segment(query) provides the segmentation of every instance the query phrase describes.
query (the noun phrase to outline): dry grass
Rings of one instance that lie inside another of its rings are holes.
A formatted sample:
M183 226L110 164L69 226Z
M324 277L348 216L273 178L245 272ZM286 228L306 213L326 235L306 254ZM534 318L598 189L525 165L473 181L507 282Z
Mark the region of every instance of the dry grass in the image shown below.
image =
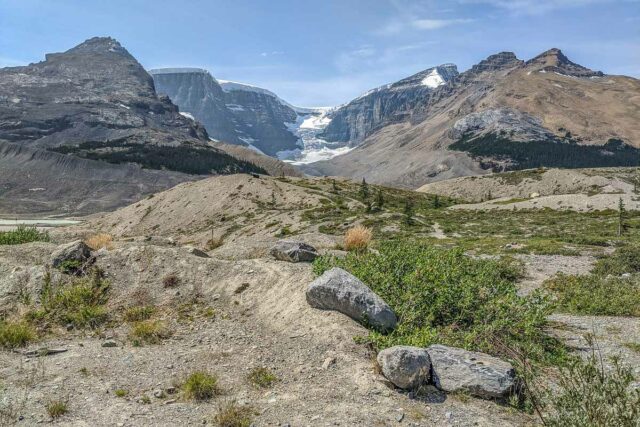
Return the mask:
M366 250L372 239L372 231L370 228L360 225L358 225L346 231L344 239L344 246L345 250L350 251L361 251Z
M203 371L195 371L189 375L182 386L185 398L189 400L205 401L210 399L221 393L221 390L218 383L218 379L216 376Z
M51 400L44 405L48 414L52 419L56 419L60 417L68 412L68 406L67 401L59 400Z
M110 251L113 247L113 238L110 234L104 233L98 233L86 239L85 242L92 250L98 250L104 248Z
M215 425L222 427L249 427L252 423L253 408L239 405L234 401L228 401L219 405L218 410L213 419Z
M213 250L223 245L224 243L223 237L213 237L207 241L206 245L206 249L209 251Z
M162 279L163 285L166 288L173 288L177 287L180 283L180 279L179 278L176 274L172 273L168 274Z
M139 345L140 343L155 344L161 343L163 339L168 339L171 335L171 331L163 322L155 320L145 320L137 322L132 325L129 336L133 341Z

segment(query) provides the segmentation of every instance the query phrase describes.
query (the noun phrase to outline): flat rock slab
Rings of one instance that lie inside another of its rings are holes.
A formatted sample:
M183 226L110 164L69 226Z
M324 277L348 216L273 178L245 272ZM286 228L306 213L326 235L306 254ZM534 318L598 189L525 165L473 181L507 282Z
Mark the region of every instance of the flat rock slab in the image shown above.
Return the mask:
M303 242L290 240L279 240L270 250L270 254L278 260L292 262L311 262L316 259L319 255L317 251L314 247Z
M388 331L394 329L397 323L396 315L387 303L356 277L344 270L336 267L329 270L312 282L307 289L306 296L307 302L313 307L328 310L333 310L343 313L357 321L382 331Z
M510 363L483 353L473 352L458 348L441 345L432 345L426 349L430 357L434 384L440 389L449 392L463 391L479 397L490 398L497 398L506 396L513 387L515 378L515 371Z
M431 364L428 352L423 348L407 346L395 346L385 349L378 353L377 360L385 377L397 387L404 389L411 390L416 389L420 386L429 383Z

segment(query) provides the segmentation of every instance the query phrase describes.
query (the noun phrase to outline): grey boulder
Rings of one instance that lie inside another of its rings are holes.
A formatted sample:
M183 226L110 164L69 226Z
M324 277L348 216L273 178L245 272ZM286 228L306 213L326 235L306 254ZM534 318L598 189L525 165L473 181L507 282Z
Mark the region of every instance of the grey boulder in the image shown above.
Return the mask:
M394 329L397 323L396 316L389 305L357 278L341 268L332 268L313 281L308 287L306 294L307 301L312 307L329 310L334 310L344 314L360 322L379 330L386 331Z
M185 247L188 253L195 256L203 258L209 258L209 255L205 252L197 248L191 246L187 246Z
M270 254L278 260L292 262L311 262L320 255L314 247L303 242L290 240L279 240L270 250Z
M81 263L88 261L91 256L91 250L81 239L70 243L59 246L51 255L51 263L54 268L56 268L66 261L77 261Z
M383 374L391 383L400 388L410 390L416 389L429 381L431 365L430 358L428 352L423 348L407 346L395 346L378 352L377 361L381 368Z
M510 363L480 352L473 352L458 348L441 345L433 345L427 348L431 361L433 381L436 387L447 392L463 391L479 397L488 398L496 398L503 397L509 393L514 385L515 371Z

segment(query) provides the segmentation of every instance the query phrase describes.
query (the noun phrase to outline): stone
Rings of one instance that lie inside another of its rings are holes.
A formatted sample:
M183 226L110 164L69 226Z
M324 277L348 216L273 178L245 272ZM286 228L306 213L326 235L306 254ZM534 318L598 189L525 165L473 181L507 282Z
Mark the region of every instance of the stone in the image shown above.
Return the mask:
M320 255L314 247L303 242L290 240L279 240L270 250L270 254L278 260L292 262L311 262Z
M197 248L191 246L187 246L185 247L188 253L195 256L203 258L209 258L209 255L205 252Z
M58 267L66 261L76 261L80 263L84 263L88 261L91 256L91 250L82 240L77 240L66 244L58 246L51 256L51 263L54 268Z
M327 310L334 310L344 314L359 322L363 323L381 331L388 331L394 329L397 323L396 315L386 302L376 294L360 280L343 269L335 267L329 270L312 282L308 287L306 294L307 301L312 307Z
M322 367L323 370L327 370L333 365L336 363L336 358L334 357L327 357L324 361Z
M441 345L432 345L426 349L431 360L433 383L440 389L447 392L463 391L476 396L486 398L496 398L503 397L511 391L515 380L515 370L511 364L495 357L479 352L473 352L458 348Z
M417 347L405 346L395 346L385 349L378 353L377 360L385 377L397 387L402 389L413 390L428 382L430 378L431 361L426 349Z
M113 340L107 340L103 342L101 346L107 348L117 347L117 343Z

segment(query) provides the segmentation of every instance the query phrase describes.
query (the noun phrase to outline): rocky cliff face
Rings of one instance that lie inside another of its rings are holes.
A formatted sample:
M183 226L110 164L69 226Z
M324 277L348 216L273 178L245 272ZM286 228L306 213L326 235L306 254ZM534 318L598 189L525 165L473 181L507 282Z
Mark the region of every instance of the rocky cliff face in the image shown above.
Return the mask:
M274 94L266 90L248 85L223 81L219 82L204 69L159 69L149 71L153 76L157 90L169 96L174 103L178 105L181 111L190 114L204 125L212 138L228 143L251 146L273 157L279 151L296 149L299 139L290 129L290 124L295 123L298 115L294 108L283 101Z
M445 64L440 66L428 69L395 83L383 86L368 92L335 111L331 115L331 122L320 136L328 141L338 141L343 142L350 146L355 146L359 144L368 136L378 129L390 124L406 121L418 121L422 118L425 108L430 104L437 101L447 90L445 86L459 75L456 66L452 64Z

